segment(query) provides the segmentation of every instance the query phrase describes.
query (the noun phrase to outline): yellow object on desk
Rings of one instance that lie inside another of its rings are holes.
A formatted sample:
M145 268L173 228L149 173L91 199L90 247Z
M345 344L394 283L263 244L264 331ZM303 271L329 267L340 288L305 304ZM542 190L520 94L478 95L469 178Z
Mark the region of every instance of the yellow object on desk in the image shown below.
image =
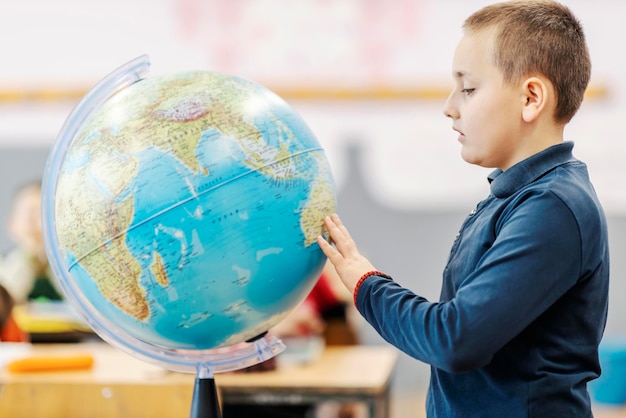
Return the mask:
M80 318L66 302L51 301L49 302L33 302L23 305L19 305L14 308L14 314L16 321L21 329L29 334L40 333L60 333L76 331L91 332L91 328Z
M27 373L42 372L59 371L82 370L91 369L94 363L94 357L88 354L65 354L63 355L41 355L29 356L10 361L6 367L9 372L14 373Z

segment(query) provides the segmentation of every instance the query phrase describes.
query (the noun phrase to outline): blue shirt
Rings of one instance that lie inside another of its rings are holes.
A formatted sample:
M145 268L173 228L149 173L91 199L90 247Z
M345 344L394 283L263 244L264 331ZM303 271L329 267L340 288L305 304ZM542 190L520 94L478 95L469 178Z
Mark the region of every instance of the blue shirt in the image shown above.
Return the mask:
M431 365L431 379L427 399L427 415L432 418L471 417L547 417L592 417L586 383L599 375L598 347L606 322L608 298L609 258L606 219L588 176L586 166L572 156L573 143L566 142L551 147L515 165L506 171L496 170L489 176L491 194L469 214L453 244L444 272L440 301L434 304L386 278L373 275L363 282L357 293L356 304L359 311L383 338L411 356Z

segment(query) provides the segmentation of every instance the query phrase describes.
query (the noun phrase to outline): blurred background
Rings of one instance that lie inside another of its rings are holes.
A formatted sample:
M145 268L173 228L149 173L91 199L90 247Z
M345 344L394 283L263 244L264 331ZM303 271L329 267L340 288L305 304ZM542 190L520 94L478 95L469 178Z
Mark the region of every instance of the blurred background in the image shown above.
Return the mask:
M214 70L238 75L268 86L286 99L303 116L326 150L335 175L340 213L363 250L379 268L394 276L397 281L434 301L438 297L442 271L454 236L466 215L489 191L486 176L490 170L468 165L460 157L456 136L441 110L451 85L450 68L454 49L461 36L462 20L489 1L471 0L114 0L85 2L81 0L24 0L1 3L0 17L0 219L6 220L11 196L19 185L42 177L48 153L69 112L86 91L114 69L145 53L151 60L150 75L191 70ZM607 335L626 335L626 305L620 303L626 292L626 185L626 144L624 130L626 123L626 56L623 52L625 3L614 0L564 0L582 22L587 35L593 66L592 82L582 108L566 130L566 139L576 142L575 155L586 162L609 219L612 256L611 304ZM394 390L410 392L425 388L429 370L417 361L401 356L394 382ZM359 325L360 340L366 344L385 344L363 321ZM12 247L5 233L0 234L0 252Z

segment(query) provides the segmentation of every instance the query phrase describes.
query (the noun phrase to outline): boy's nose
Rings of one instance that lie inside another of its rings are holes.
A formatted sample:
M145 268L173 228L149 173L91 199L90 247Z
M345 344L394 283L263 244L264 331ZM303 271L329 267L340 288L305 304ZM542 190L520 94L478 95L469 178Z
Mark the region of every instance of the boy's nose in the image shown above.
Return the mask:
M449 98L443 108L443 114L447 117L451 119L456 119L460 116L458 116L458 112L451 106L450 105L450 100Z
M452 119L457 119L459 116L458 111L454 105L453 107L453 91L448 97L444 105L443 109L442 109L445 116Z

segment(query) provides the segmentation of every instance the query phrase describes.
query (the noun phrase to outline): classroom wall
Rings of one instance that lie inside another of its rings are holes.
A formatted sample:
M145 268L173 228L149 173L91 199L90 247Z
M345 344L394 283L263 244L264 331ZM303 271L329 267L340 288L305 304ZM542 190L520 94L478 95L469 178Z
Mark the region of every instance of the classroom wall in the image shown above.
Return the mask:
M149 76L178 71L201 69L228 72L260 82L280 92L337 90L414 91L415 99L358 101L325 99L307 100L292 94L286 98L304 116L328 152L340 185L344 180L340 149L348 141L358 140L366 148L365 158L376 158L375 170L367 173L369 184L386 191L385 201L398 207L453 206L474 200L485 171L459 163L458 148L450 123L442 116L443 97L452 84L449 75L453 50L461 34L460 26L465 17L489 0L301 0L297 2L286 0L120 0L86 2L79 0L23 0L0 5L0 38L2 42L2 64L0 68L0 146L50 146L80 94L116 68L134 58L147 54L151 63ZM610 0L564 0L580 17L586 31L593 62L591 89L598 94L588 99L566 132L566 138L576 142L576 154L590 165L592 175L607 210L626 213L626 195L621 179L626 177L626 147L620 122L626 112L626 82L622 74L626 57L618 48L626 33L621 17L626 11L626 3ZM435 173L436 182L413 181L426 173ZM432 89L436 92L428 100L422 96Z
M427 89L444 90L450 86L449 71L453 49L460 36L460 25L466 16L489 0L263 0L114 0L86 2L79 0L21 0L0 5L0 32L2 59L0 82L0 219L6 219L9 199L16 185L41 177L49 148L79 96L74 93L86 90L115 68L142 54L148 54L152 65L150 75L194 69L210 69L236 74L288 93L300 89ZM336 100L331 97L308 99L297 96L285 97L307 121L326 150L336 177L340 212L362 248L380 269L387 270L401 283L434 300L438 296L441 274L452 240L466 214L488 193L487 170L463 163L450 123L442 114L443 98L436 94L429 99L389 100ZM622 24L626 3L615 0L564 0L577 14L585 27L594 66L591 86L603 93L585 100L583 107L566 131L566 138L576 143L576 155L588 163L591 175L608 215L613 256L610 313L607 334L626 334L626 306L620 302L625 293L626 263L622 254L626 253L626 144L622 122L626 113L626 82L622 74L626 60L620 46L626 38L626 25ZM423 366L402 356L397 378L400 385L421 386L428 373ZM365 343L380 344L381 340L363 323L360 332ZM0 247L4 252L11 244L6 235L0 234Z

